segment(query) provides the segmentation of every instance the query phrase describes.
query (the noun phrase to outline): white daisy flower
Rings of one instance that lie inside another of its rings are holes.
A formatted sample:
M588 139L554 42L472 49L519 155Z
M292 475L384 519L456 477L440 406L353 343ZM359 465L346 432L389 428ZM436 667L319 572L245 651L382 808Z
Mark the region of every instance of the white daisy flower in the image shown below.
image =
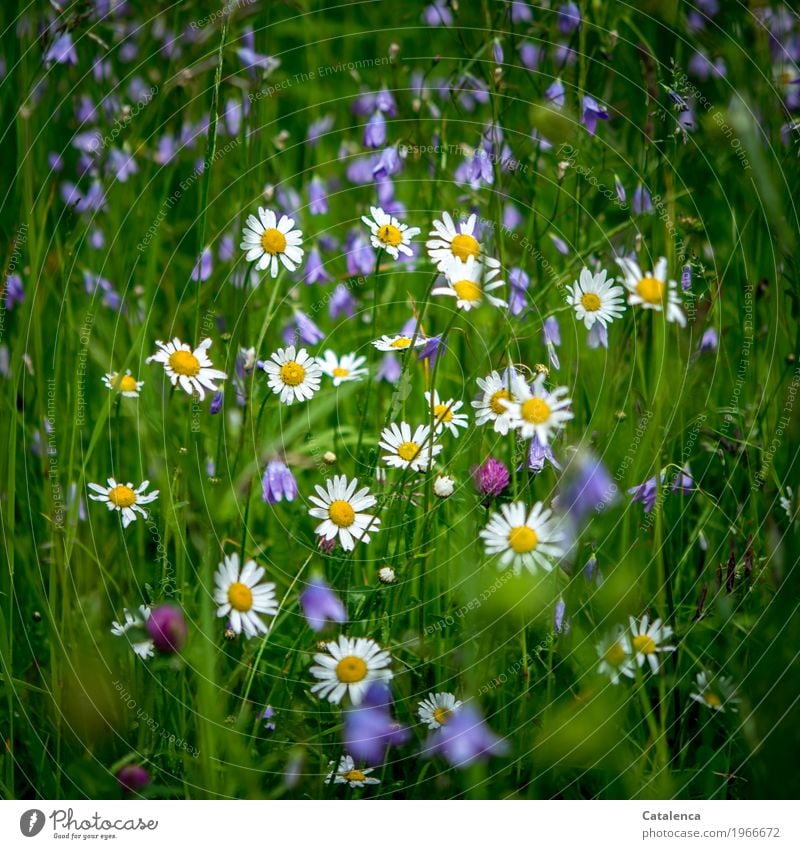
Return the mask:
M150 616L150 608L142 604L138 609L138 615L130 612L127 608L123 608L123 622L112 621L111 633L116 636L125 636L132 629L140 633L144 638L131 641L131 646L134 652L142 659L148 659L154 655L154 643L144 630L146 623Z
M564 555L564 549L561 544L563 533L557 529L556 523L552 518L552 510L545 508L539 501L529 510L522 501L502 505L499 513L495 513L479 535L483 539L488 555L500 554L499 567L503 568L511 566L516 574L520 573L523 566L534 575L539 567L548 572L552 570L555 560Z
M118 391L122 396L137 398L144 384L144 381L137 381L129 368L124 375L115 372L107 373L103 376L102 381L105 386L111 391Z
M217 617L229 617L231 629L237 634L244 632L247 637L253 637L261 633L266 634L269 629L258 614L275 616L278 612L274 583L259 583L265 571L263 567L258 567L254 560L248 560L240 571L240 559L237 551L223 558L215 575L214 602L218 604Z
M618 625L615 630L604 638L596 647L598 655L600 661L597 668L599 674L608 676L611 683L617 685L622 675L632 679L635 675L628 639L622 626Z
M416 339L412 336L395 335L393 336L384 335L379 339L371 342L379 351L386 352L399 352L412 347L418 348L423 346L427 340L421 334L417 334Z
M430 425L420 425L412 432L410 425L404 421L399 424L393 423L382 431L379 446L389 452L381 457L390 467L399 468L409 468L414 471L422 471L430 465L431 458L439 454L443 447L430 438Z
M498 261L487 257L484 263L469 256L466 262L454 256L444 262L441 269L447 281L447 285L433 288L431 294L455 297L457 308L468 311L479 306L484 300L496 307L507 307L507 302L488 293L505 285L505 280L495 279L500 272L500 265Z
M596 321L605 326L621 316L625 308L624 301L625 290L620 286L614 284L614 279L608 280L605 268L594 275L588 268L583 268L577 281L566 288L570 295L569 301L575 310L577 319L583 321L586 328L590 330Z
M279 261L288 271L294 271L301 264L304 252L302 248L302 230L293 229L295 221L283 214L278 221L273 211L258 207L258 218L249 214L244 229L240 248L246 251L245 257L248 262L257 261L256 270L268 269L272 279L277 276L279 269Z
M435 219L432 224L433 228L429 233L430 239L425 243L431 260L442 270L444 263L451 259L456 258L464 262L469 258L479 259L482 249L477 237L476 225L478 217L472 213L466 221L460 221L457 228L448 212L443 212L441 221Z
M212 344L212 339L204 339L193 351L190 346L176 337L167 343L156 341L156 346L161 350L146 359L147 363L156 362L161 363L173 386L179 384L186 393L191 395L196 392L202 401L206 391L216 392L219 388L213 381L227 379L226 373L214 368L206 352Z
M630 616L630 632L631 650L634 662L641 668L646 661L655 675L659 672L659 666L658 653L676 651L674 646L661 644L672 636L673 632L671 626L663 625L661 620L657 619L650 623L649 617L646 613L639 623Z
M736 696L731 679L722 675L713 680L708 672L702 671L696 674L697 692L690 693L690 698L716 712L725 712L726 706L735 712L740 701Z
M441 693L430 694L425 700L419 702L418 716L423 723L433 730L438 729L446 725L462 705L462 701L456 699L452 693L439 692Z
M618 257L616 260L623 272L624 277L623 282L628 291L628 305L641 305L644 309L651 309L661 312L666 308L666 318L668 322L676 322L682 327L686 327L686 318L683 311L676 281L667 279L667 260L663 256L658 260L654 270L645 275L636 261L625 257Z
M323 357L316 360L322 372L332 378L334 387L340 386L343 382L358 381L368 373L368 369L363 367L366 361L366 357L351 353L338 357L332 350L325 350Z
M433 486L434 493L440 498L448 498L453 494L455 487L455 480L452 476L446 475L438 475L435 480Z
M413 255L410 245L412 238L420 233L420 228L416 227L410 228L405 224L400 223L397 218L386 213L379 207L370 207L371 218L362 215L362 220L369 228L371 232L371 242L374 247L385 251L396 260L401 252L409 257Z
M351 756L346 755L341 758L337 769L329 773L326 779L326 783L331 784L347 784L352 787L363 787L367 785L375 785L380 783L379 779L369 776L375 770L372 768L357 769ZM335 761L329 761L329 767L333 767Z
M425 399L435 419L434 433L439 434L446 428L456 438L459 434L459 428L468 428L468 418L466 414L457 412L463 407L463 401L450 399L443 403L435 389L434 392L425 391Z
M300 402L310 399L319 390L322 370L316 360L303 349L296 351L295 346L291 345L284 349L280 348L270 356L271 361L265 361L262 366L268 377L268 384L275 394L279 395L282 403L290 405L296 401Z
M121 514L123 528L127 528L136 518L138 514L146 518L148 513L140 506L153 502L159 495L158 489L150 493L145 493L150 481L145 481L135 488L131 482L123 485L116 482L115 478L107 478L107 486L92 483L88 483L88 488L97 494L89 494L90 499L106 503L109 510L118 510Z
M310 672L319 681L311 687L311 691L334 704L339 704L347 693L353 705L359 705L370 684L376 681L388 681L394 676L389 668L391 657L388 651L383 650L374 640L367 638L349 638L341 635L338 640L327 643L325 652L314 654L314 660L317 665L311 667Z
M513 367L505 371L502 376L496 371L491 372L486 378L478 378L477 383L481 391L481 396L470 403L476 411L475 423L479 426L492 422L495 431L503 435L507 434L511 426L511 420L508 406L505 402L514 403L528 388L525 379Z
M308 498L315 506L308 511L311 516L323 520L315 529L315 533L327 541L339 536L339 541L345 551L353 550L357 541L369 543L371 534L379 530L380 518L360 511L375 506L377 499L369 493L369 487L364 487L356 492L358 482L355 478L348 483L347 476L340 475L326 481L326 489L318 485L314 486L319 497L313 495Z
M572 399L564 397L568 391L568 387L558 387L551 392L544 388L545 374L539 373L531 386L526 386L519 393L515 402L501 401L508 408L511 427L519 430L520 436L527 439L537 436L541 445L549 445L552 436L564 427L565 423L573 418L573 413L568 409Z

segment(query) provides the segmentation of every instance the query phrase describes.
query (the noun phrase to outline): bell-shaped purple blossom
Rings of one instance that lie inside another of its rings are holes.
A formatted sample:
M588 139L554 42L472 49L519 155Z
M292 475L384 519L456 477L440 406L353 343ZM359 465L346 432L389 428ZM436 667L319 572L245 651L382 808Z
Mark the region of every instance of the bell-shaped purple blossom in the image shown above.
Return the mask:
M590 349L604 348L608 349L608 333L607 326L602 324L599 321L594 323L587 336L587 344Z
M381 112L395 118L398 115L395 101L391 92L384 86L377 92L375 99L375 108Z
M543 342L546 347L551 365L556 369L560 368L560 361L555 348L561 344L559 324L555 316L549 316L545 321L543 327Z
M703 352L716 351L718 347L718 334L715 328L709 326L705 331L701 339L700 350Z
M417 357L418 361L428 360L432 368L435 365L436 361L447 349L447 344L441 335L429 337L421 347Z
M179 652L186 642L188 631L186 622L182 610L174 604L163 604L153 608L146 623L146 628L156 649L163 653L172 653Z
M509 272L508 276L509 284L509 310L513 316L518 316L523 312L527 304L527 293L530 283L530 279L527 273L520 268L512 268Z
M5 309L12 310L15 304L20 304L24 302L25 298L25 293L22 279L19 274L13 273L7 275L5 282Z
M347 621L347 613L344 605L336 594L322 578L312 578L300 595L300 603L303 613L310 628L317 632L321 631L329 624L335 623L341 624Z
M151 778L149 773L144 766L137 764L126 764L119 769L116 775L117 781L124 790L131 792L139 792L150 783Z
M313 345L324 339L324 334L310 317L300 310L296 310L291 321L283 328L282 339L286 345L296 345L300 343L307 345Z
M546 102L552 104L555 108L560 109L564 107L565 103L565 89L561 79L556 79L545 91L545 98Z
M107 174L114 176L117 181L122 182L126 182L130 176L138 172L138 167L132 153L114 148L109 151L109 153L105 168Z
M577 532L593 514L599 512L615 502L617 495L617 487L602 461L592 453L581 453L571 462L562 482L558 499L559 507L569 518Z
M343 315L352 318L355 312L356 300L349 289L345 284L340 283L336 287L330 297L329 306L329 314L332 319L336 319Z
M513 23L526 23L532 21L533 17L531 8L525 0L512 0L510 8L510 18Z
M327 197L324 184L320 178L315 176L310 182L309 187L309 210L312 215L319 215L328 213L328 206Z
M352 276L368 275L374 272L376 260L374 250L364 234L360 231L352 230L348 236L345 248L348 274Z
M519 48L520 60L524 66L529 70L537 70L541 61L543 52L540 46L529 41L525 41L520 44Z
M649 214L653 212L653 208L651 195L647 188L640 183L634 191L632 202L632 212L637 215L642 214Z
M408 729L393 718L391 713L392 701L389 686L384 682L379 681L370 685L359 706L346 709L344 716L343 742L345 749L355 760L374 765L383 763L388 746L405 744L410 736Z
M683 291L687 291L691 288L692 280L692 270L691 265L688 264L683 267L681 277L681 287Z
M606 108L601 105L591 96L585 95L582 102L582 122L590 135L594 135L596 130L598 120L607 121L610 119L610 115Z
M274 459L268 462L262 480L262 501L273 505L284 500L288 502L294 501L298 493L297 483L289 467L284 462Z
M367 148L375 149L385 146L387 134L386 129L386 121L382 111L376 110L365 125L363 140L363 146Z
M690 58L687 67L690 73L702 81L707 81L710 77L723 78L727 75L727 68L726 64L722 58L717 58L712 62L705 52L701 50L694 53Z
M567 634L570 629L570 621L567 617L565 621L566 604L562 598L560 598L555 605L554 614L554 630L556 634Z
M78 60L77 53L73 44L71 35L67 30L55 39L48 49L44 57L44 62L48 68L55 64L72 65L76 65Z
M434 0L433 3L425 7L422 14L422 19L425 24L430 27L439 26L451 26L453 23L453 16L448 4L447 0Z
M334 115L328 114L310 124L307 132L306 141L308 145L312 147L316 145L321 137L327 133L333 126L334 122Z
M217 391L212 398L209 407L209 414L213 416L218 414L221 410L223 405L224 395L223 391Z
M615 173L614 177L616 194L620 204L625 204L627 199L627 195L626 190L624 186L619 177Z
M675 476L672 487L672 492L680 492L685 495L689 494L695 490L695 486L689 465L687 463Z
M402 166L402 160L397 149L394 145L384 148L373 167L373 176L377 179L381 179L393 176L401 170Z
M303 279L307 285L329 282L332 278L325 270L323 261L320 253L317 247L313 246L308 251Z
M562 3L559 7L557 17L557 21L559 30L562 34L567 35L573 32L581 26L581 17L578 5L570 0L570 2Z
M476 761L506 754L509 749L508 742L492 732L477 709L468 702L444 725L431 734L425 744L421 753L423 757L430 757L439 754L444 756L451 765L457 768L466 768Z
M628 492L632 497L632 502L641 502L644 506L644 511L646 514L651 512L656 502L660 483L663 483L663 472L658 476L653 476L642 483L629 489Z
M391 352L387 352L383 358L375 378L378 382L382 380L391 384L395 384L400 378L402 371L402 366L396 355Z
M528 469L535 473L539 473L544 469L545 461L549 461L553 467L560 470L561 466L555 459L550 445L546 443L541 443L536 434L530 441L527 461Z
M508 487L510 480L509 470L503 462L490 456L484 463L472 469L472 477L478 493L485 498L498 496Z
M191 280L197 282L205 282L211 276L213 269L213 257L211 248L207 246L203 250L195 264L191 274Z

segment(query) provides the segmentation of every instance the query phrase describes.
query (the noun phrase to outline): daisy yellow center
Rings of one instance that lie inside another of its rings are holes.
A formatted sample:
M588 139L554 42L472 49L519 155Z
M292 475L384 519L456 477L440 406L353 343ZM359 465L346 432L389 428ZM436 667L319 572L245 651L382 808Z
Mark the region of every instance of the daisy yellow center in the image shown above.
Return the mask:
M445 724L452 718L452 711L446 707L440 706L433 711L433 719L441 725Z
M653 277L643 277L637 284L636 288L637 294L641 297L644 302L651 304L658 304L662 301L664 292L665 284L661 281Z
M297 386L302 383L305 377L305 368L295 361L290 361L281 366L280 375L283 383L289 386Z
M350 370L345 368L339 367L333 368L333 377L346 377L350 374Z
M123 485L117 485L109 491L108 498L117 508L124 508L132 506L136 501L136 493L130 487Z
M508 540L509 544L514 551L519 554L527 553L534 549L538 544L539 540L535 531L527 526L523 525L512 528L508 536Z
M228 600L234 610L241 612L247 612L252 608L253 598L252 590L246 584L239 582L233 582L228 589Z
M402 241L402 233L399 228L391 224L385 224L378 229L377 234L377 238L383 243L392 247L397 247Z
M605 653L606 660L613 666L618 666L625 660L625 650L619 642L615 642L613 645L609 646Z
M454 283L453 288L461 301L477 302L481 300L482 292L480 285L472 281L464 279Z
M592 292L588 292L583 294L581 299L581 303L585 310L590 312L594 312L600 309L601 305L601 301L598 295Z
M367 676L367 666L364 660L360 657L352 655L343 658L339 661L336 667L336 674L339 681L345 683L356 683L361 681Z
M287 245L286 239L283 233L276 228L270 228L265 230L261 237L261 244L265 252L274 256L284 251Z
M131 392L137 390L137 381L132 375L124 375L122 376L118 376L115 381L118 389L123 392Z
M390 347L395 348L408 348L412 341L409 337L399 337L390 343Z
M355 519L355 511L348 501L340 500L334 500L329 507L329 518L339 527L346 528L352 525Z
M454 236L451 242L451 251L453 255L465 262L471 256L478 259L480 252L480 246L477 240L472 236L468 234L459 234Z
M403 442L397 449L398 455L405 461L409 462L415 459L419 453L421 447L415 442L410 441L408 442Z
M169 363L173 371L181 375L191 377L195 376L200 372L201 368L199 360L193 353L183 350L177 350L169 356Z
M656 652L656 644L650 636L646 634L641 634L633 637L633 647L638 653L647 654L652 654Z
M489 405L494 414L501 415L508 412L507 407L502 402L512 400L512 395L508 390L502 389L495 392L491 397Z
M347 781L352 782L363 782L366 778L365 773L357 769L352 769L343 774L343 776Z
M434 406L434 413L438 421L443 422L448 422L453 420L453 413L451 407L444 403Z
M544 423L550 418L551 412L550 406L541 398L535 397L524 402L521 406L521 415L526 421L536 425Z
M711 707L721 707L721 700L718 695L712 692L707 692L705 695L705 703Z

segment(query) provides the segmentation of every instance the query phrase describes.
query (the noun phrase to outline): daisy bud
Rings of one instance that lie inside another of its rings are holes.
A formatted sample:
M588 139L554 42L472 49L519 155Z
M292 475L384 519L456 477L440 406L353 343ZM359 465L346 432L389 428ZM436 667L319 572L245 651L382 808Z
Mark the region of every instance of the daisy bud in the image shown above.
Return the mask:
M130 792L137 792L141 790L150 783L150 776L147 770L143 766L134 764L129 764L120 768L116 775L117 780L123 789Z
M480 466L473 468L472 473L476 488L481 495L487 498L497 496L503 492L508 486L510 479L509 471L503 462L494 458L490 457Z
M447 498L453 494L455 482L451 476L447 475L439 475L434 482L433 488L436 495L441 498Z
M327 465L331 466L335 464L337 460L337 457L335 453L331 451L328 451L323 454L323 462Z
M379 581L384 584L389 585L396 582L396 574L394 569L387 565L379 568L377 575Z
M152 608L150 616L145 625L156 648L163 653L171 653L180 651L186 641L187 635L187 625L181 609L174 605L167 604Z
M323 579L314 577L308 584L306 588L300 595L300 604L309 627L316 631L320 631L329 623L343 623L347 621L347 614L343 603Z

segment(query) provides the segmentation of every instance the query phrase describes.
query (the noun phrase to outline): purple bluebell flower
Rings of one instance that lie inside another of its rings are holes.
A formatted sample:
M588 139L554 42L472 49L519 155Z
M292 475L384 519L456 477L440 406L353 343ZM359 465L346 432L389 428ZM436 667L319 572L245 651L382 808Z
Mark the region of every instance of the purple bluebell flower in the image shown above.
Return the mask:
M565 89L561 79L557 79L545 90L545 98L546 102L551 103L556 109L562 109L565 104Z
M582 103L582 121L587 130L590 135L594 135L596 130L597 122L600 120L607 121L611 118L609 112L592 97L588 95L584 95Z
M315 176L310 182L309 187L309 210L312 215L320 215L328 212L328 206L327 197L324 184L321 179Z
M492 44L492 54L494 62L498 65L502 65L504 61L504 54L501 41L495 37Z
M608 331L607 326L598 321L593 324L588 334L587 339L587 344L590 349L604 348L608 349Z
M356 303L356 299L345 284L340 283L336 287L330 297L329 308L329 314L332 319L336 319L343 315L352 318L355 312Z
M182 610L174 604L163 604L153 608L146 622L146 628L157 650L163 653L178 653L186 642L188 631L186 622Z
M685 495L690 493L695 490L695 486L690 467L687 463L675 476L672 487L672 492L680 492Z
M447 344L443 339L441 335L437 335L428 338L420 349L417 357L418 361L428 360L432 368L435 365L436 361L447 349Z
M431 734L425 744L421 753L423 757L430 757L437 754L443 755L451 765L457 768L466 768L476 761L506 754L509 748L507 741L493 733L485 722L480 713L471 703L467 703L444 725Z
M163 165L167 164L174 159L177 154L178 147L175 139L172 134L167 133L159 138L156 147L156 151L153 157L154 161L159 165Z
M372 173L375 178L381 179L393 176L401 171L402 165L402 161L397 148L393 146L389 146L383 150L374 165Z
M489 93L487 85L476 77L468 73L464 73L453 90L458 92L458 101L460 106L466 111L472 113L478 104L485 104L489 102Z
M554 233L550 233L550 238L555 248L561 255L565 256L569 254L569 247L565 241L560 237Z
M336 594L322 578L312 578L300 595L300 604L309 627L316 632L323 630L328 624L336 623L341 624L347 622L347 612L343 603Z
M386 121L383 114L380 110L376 110L370 118L365 126L363 138L363 147L376 149L385 146L387 137L386 126Z
M718 347L718 335L716 329L712 327L708 327L705 331L701 339L700 350L703 352L716 351Z
M632 497L632 503L641 502L644 506L644 511L647 515L652 510L655 504L660 483L663 483L663 472L658 476L653 476L642 483L627 490Z
M392 701L390 689L385 682L378 681L371 684L358 707L351 707L345 710L344 719L343 741L346 751L356 760L375 765L383 762L387 748L392 745L400 745L406 742L410 736L408 729L393 719L391 712Z
M543 342L546 347L551 365L556 369L560 368L560 362L555 348L561 344L559 324L555 316L550 316L544 321L543 328Z
M523 312L527 304L527 293L530 283L530 279L527 273L520 268L515 267L510 270L508 275L509 287L509 310L513 316L518 316Z
M296 498L298 491L297 483L289 467L282 461L275 459L268 462L262 479L262 498L264 502L273 505L284 500L291 502Z
M377 162L377 157L374 153L367 155L359 156L351 160L345 171L346 178L351 183L355 185L365 185L373 182L373 169Z
M580 529L592 513L598 513L615 502L617 495L617 487L602 461L592 453L581 453L570 464L561 486L559 494L559 507L571 520L576 530Z
M522 216L518 209L512 202L508 201L503 208L503 226L510 230L514 230L522 224L523 220Z
M233 258L235 251L235 245L233 237L229 234L226 234L221 237L217 251L218 259L222 262L228 262Z
M24 302L25 298L25 292L22 280L19 274L13 273L7 275L5 283L5 309L12 310L15 304L20 304Z
M588 583L592 583L595 577L595 573L600 579L600 574L597 570L597 560L594 554L592 554L583 569L583 574L584 578Z
M470 162L469 179L471 188L476 189L480 188L482 183L491 186L494 181L494 173L490 156L484 148L477 148Z
M687 291L691 288L692 278L692 270L691 265L688 264L683 267L681 277L681 286L683 291Z
M92 156L96 156L102 146L102 138L98 130L91 129L75 134L71 140L72 147L81 152Z
M286 345L297 344L298 340L307 345L313 345L320 341L324 338L324 334L311 318L303 312L299 310L295 310L292 321L284 330L283 339Z
M634 191L632 202L632 212L637 215L642 214L651 214L653 211L652 199L649 190L640 183Z
M264 730L271 732L276 729L276 724L273 720L275 716L275 712L271 705L267 705L258 717L264 720Z
M211 276L213 268L213 258L211 248L207 246L203 250L195 264L191 274L191 280L197 282L205 282Z
M452 13L446 0L434 0L433 3L425 7L422 14L422 20L428 26L450 26L454 23Z
M378 382L382 380L394 385L400 378L402 371L401 363L393 352L387 352L383 358L375 378Z
M689 72L702 81L707 81L710 77L721 78L725 77L727 73L727 66L722 58L717 58L712 62L704 51L701 50L694 53L691 57L688 63L688 68Z
M570 619L567 617L565 622L566 603L560 597L555 606L554 613L554 629L557 634L565 634L569 633L570 627Z
M391 117L397 117L397 109L395 101L390 91L384 85L375 96L375 108Z
M532 21L533 18L532 11L528 3L523 0L512 0L510 10L510 18L513 23L526 23Z
M376 177L375 186L377 193L379 206L388 214L393 215L401 219L406 217L406 209L403 203L395 199L394 194L394 184L392 180L386 177ZM399 260L400 262L412 260L412 257L402 254ZM411 245L412 255L415 255L416 247L414 244Z
M106 173L112 175L120 182L126 182L130 176L138 172L138 167L132 154L115 148L112 148L109 152L106 164Z
M375 269L376 258L374 250L363 232L359 230L351 230L347 238L345 247L347 271L350 276L369 275L373 273Z
M144 766L137 764L126 764L120 768L116 774L117 781L124 790L132 793L141 791L149 784L151 779L149 773Z
M225 126L230 136L235 136L239 134L241 128L243 113L242 101L238 99L230 98L225 102L224 112Z
M217 415L222 408L223 404L224 394L222 391L218 391L212 398L209 407L209 415Z
M567 35L579 28L581 24L581 17L578 5L574 2L567 2L560 5L557 17L559 30L562 34Z
M471 471L474 483L479 494L485 498L495 497L499 495L508 487L510 480L509 470L503 462L490 456L482 465L474 467Z
M324 283L328 282L332 279L329 274L325 271L324 264L318 248L315 245L308 250L304 275L303 279L308 286L317 283Z
M307 133L306 141L309 146L313 147L318 143L319 139L331 129L334 123L334 117L331 113L310 123Z
M529 41L525 41L520 44L519 48L520 60L524 66L529 70L534 70L538 68L541 60L543 51L540 46Z
M76 65L78 60L77 53L73 44L71 35L67 30L55 39L48 49L44 57L44 62L48 68L55 64L72 65Z
M619 177L615 173L614 177L615 183L615 189L619 202L622 204L626 203L627 197L626 190Z
M561 466L555 459L550 445L546 443L541 443L538 437L535 435L530 441L527 464L529 470L535 473L539 473L544 469L545 461L549 461L553 467L560 470Z
M55 152L50 152L48 155L48 162L51 168L54 173L58 173L62 171L64 163L62 156Z

